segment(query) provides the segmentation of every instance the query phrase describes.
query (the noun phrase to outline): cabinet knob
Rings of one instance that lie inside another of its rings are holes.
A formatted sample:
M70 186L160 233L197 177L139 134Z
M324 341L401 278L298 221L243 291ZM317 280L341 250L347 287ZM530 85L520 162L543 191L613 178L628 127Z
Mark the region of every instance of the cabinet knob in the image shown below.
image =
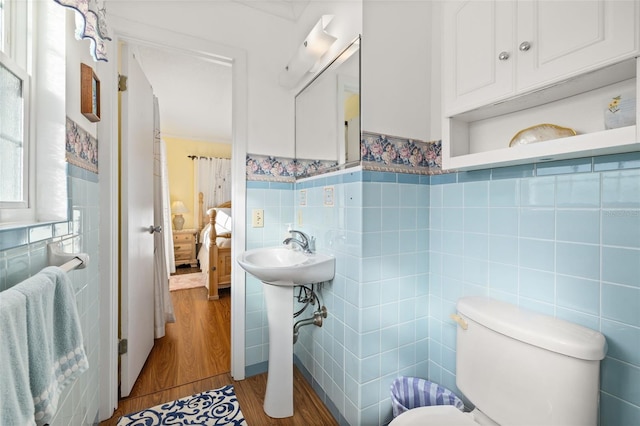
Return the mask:
M499 60L502 61L508 60L509 56L510 56L508 52L504 51L502 53L501 51L498 57Z
M531 44L527 41L523 41L519 46L519 50L523 52L524 52L528 51L531 47Z

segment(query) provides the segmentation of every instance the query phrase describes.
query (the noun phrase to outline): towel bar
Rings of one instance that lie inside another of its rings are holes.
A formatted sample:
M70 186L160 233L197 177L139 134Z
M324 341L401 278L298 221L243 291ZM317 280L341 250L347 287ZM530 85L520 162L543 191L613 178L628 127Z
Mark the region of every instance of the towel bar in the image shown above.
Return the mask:
M58 266L66 272L68 272L74 269L84 269L89 261L89 256L85 253L66 253L61 250L59 243L50 243L48 246L48 263L52 266Z
M86 267L83 260L79 257L76 257L71 260L59 266L64 272L68 272L74 269L81 269L85 267Z

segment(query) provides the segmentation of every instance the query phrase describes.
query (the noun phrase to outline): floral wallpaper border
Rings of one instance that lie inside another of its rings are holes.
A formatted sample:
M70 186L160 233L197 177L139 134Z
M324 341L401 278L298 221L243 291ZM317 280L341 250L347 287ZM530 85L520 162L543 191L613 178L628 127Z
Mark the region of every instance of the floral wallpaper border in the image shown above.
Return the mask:
M370 132L363 132L361 143L361 160L363 169L367 170L389 172L419 174L429 175L442 173L442 144L440 140L428 142L386 135Z
M247 154L246 165L247 180L260 181L289 182L294 182L296 178L306 177L322 173L336 167L338 162L332 161L327 161L309 160L259 155Z
M427 142L370 132L363 132L361 143L361 165L364 170L400 173L429 175L442 174L442 144L440 140ZM338 165L335 161L304 160L289 158L259 155L247 154L246 161L246 168L247 180L255 181L294 182L297 178L308 177L336 170Z
M90 134L67 116L66 121L66 141L65 145L67 162L74 165L92 172L98 174L98 142L96 138Z

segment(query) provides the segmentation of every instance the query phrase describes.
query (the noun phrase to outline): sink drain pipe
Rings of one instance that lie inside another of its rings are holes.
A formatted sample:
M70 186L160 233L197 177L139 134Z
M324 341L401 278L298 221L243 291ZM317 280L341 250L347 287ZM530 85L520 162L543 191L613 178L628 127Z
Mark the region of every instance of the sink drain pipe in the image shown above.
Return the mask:
M319 311L315 311L313 317L305 319L300 320L295 323L293 329L293 341L294 345L297 341L299 336L299 329L304 326L309 325L315 325L321 328L323 323L323 318L327 318L327 310L325 306L322 306Z

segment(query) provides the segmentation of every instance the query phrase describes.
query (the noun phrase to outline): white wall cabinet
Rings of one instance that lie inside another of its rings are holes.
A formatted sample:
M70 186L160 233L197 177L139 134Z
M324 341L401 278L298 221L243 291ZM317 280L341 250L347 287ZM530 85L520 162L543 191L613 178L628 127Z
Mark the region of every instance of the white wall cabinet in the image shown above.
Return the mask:
M636 33L638 3L634 1L530 1L506 1L502 0L468 1L446 1L444 9L444 57L446 82L444 114L451 115L519 94L632 57L639 51Z
M443 168L459 170L583 156L628 151L638 149L636 126L605 132L603 116L608 99L621 92L637 92L637 57L640 51L640 1L540 1L536 0L506 1L495 0L463 1L446 1L443 10ZM517 131L542 123L551 123L575 129L579 136L563 139L562 144L547 142L511 149L507 148L512 137Z
M517 92L527 91L555 81L561 80L605 66L634 56L638 51L638 40L635 32L638 26L637 15L638 2L630 1L593 0L585 1L528 1L517 2L517 53Z
M513 30L516 9L515 2L494 0L492 1L448 1L444 3L443 42L443 78L444 84L443 103L445 115L450 115L476 107L512 95L515 89L515 58L512 57L515 40Z

